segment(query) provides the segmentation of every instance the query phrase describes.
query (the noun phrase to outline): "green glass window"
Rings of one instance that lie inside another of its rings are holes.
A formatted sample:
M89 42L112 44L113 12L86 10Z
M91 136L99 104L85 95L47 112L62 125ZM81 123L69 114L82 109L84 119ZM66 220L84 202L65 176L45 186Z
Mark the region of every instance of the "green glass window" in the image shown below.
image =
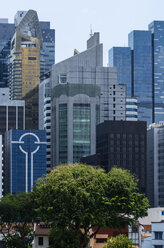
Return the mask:
M86 156L90 154L90 128L91 124L90 115L90 104L74 104L73 107L73 162L79 162L81 157L84 156Z

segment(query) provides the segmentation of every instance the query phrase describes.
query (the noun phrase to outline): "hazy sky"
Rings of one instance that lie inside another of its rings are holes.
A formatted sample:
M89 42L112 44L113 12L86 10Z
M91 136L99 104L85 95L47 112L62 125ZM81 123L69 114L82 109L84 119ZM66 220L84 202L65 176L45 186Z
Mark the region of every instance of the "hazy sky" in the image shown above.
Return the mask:
M8 18L10 23L13 22L15 13L19 10L35 9L38 13L39 20L44 21L51 21L51 28L55 28L56 32L56 62L58 62L73 55L74 47L80 51L86 50L86 41L89 37L90 31L90 25L92 25L93 32L100 32L101 41L104 45L104 65L107 65L108 50L113 46L127 46L128 40L128 33L133 30L140 29L146 29L149 23L154 20L164 20L164 0L59 0L5 0L1 1L0 14L0 18Z

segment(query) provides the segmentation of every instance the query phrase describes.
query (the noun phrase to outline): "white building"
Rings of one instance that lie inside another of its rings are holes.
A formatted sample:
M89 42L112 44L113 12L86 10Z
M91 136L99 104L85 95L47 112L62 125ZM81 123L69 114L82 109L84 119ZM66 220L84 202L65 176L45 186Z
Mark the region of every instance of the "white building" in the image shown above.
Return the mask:
M39 129L42 130L46 130L47 146L47 153L46 157L47 161L47 171L48 173L53 165L51 165L51 100L50 83L50 79L49 77L45 79L41 82L39 86Z
M163 248L164 246L164 222L155 222L153 223L152 221L152 236L147 238L143 239L142 244L142 248Z
M131 97L127 97L126 100L126 120L129 121L138 121L138 109L137 102L138 104L137 98L133 97L129 98Z
M158 207L156 208L149 208L148 211L148 215L142 218L139 218L139 223L142 225L151 225L152 222L159 222L164 221L164 207Z

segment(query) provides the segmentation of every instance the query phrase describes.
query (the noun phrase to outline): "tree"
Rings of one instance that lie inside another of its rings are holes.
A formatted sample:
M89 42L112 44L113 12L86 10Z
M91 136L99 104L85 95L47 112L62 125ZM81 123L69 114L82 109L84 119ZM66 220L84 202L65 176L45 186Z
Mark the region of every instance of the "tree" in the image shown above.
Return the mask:
M34 230L33 226L34 222L34 218L36 215L34 204L31 193L23 193L16 195L12 195L10 194L3 197L0 202L0 231L3 235L3 240L4 240L7 247L12 248L19 247L24 248L31 247L34 235L33 234Z
M120 169L113 168L108 174L103 169L93 168L93 167L80 164L71 164L67 165L62 165L57 167L53 170L45 177L38 180L36 190L33 192L35 200L38 205L37 210L41 219L47 222L51 222L54 230L63 234L67 231L72 232L80 242L79 248L84 248L88 245L89 239L97 233L100 227L122 227L131 223L135 220L145 215L148 207L148 201L146 197L138 192L136 179L127 171ZM91 233L92 226L97 227L95 232ZM55 238L59 238L57 234ZM61 247L68 247L66 246L58 246Z
M103 247L106 248L131 248L133 247L132 243L133 244L131 240L126 236L122 234L119 235L115 237L111 237L108 241L107 245Z

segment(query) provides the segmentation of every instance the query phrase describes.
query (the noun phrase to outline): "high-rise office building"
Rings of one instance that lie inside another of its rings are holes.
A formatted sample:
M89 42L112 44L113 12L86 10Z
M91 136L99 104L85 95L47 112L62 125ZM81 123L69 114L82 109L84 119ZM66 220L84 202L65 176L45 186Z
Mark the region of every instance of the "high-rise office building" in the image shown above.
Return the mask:
M153 86L152 81L153 83L152 74L152 39L151 32L149 31L134 31L129 34L129 45L132 51L132 55L133 77L133 87L132 85L133 90L132 91L134 96L137 97L138 103L138 116L139 120L144 120L148 122L146 123L152 123L153 121L153 100L152 102L153 96Z
M0 134L3 134L7 131L11 129L25 129L25 102L22 100L10 100L9 93L9 88L0 88Z
M117 68L117 73L118 83L122 84L126 84L126 92L128 97L132 96L132 87L131 83L132 79L132 66L131 59L132 61L131 55L131 51L130 47L113 47L113 48L109 50L109 63L108 61L109 66L113 67L116 66Z
M71 111L75 109L72 104L72 110L69 106L76 93L79 102L82 106L76 106L81 116L90 111L91 101L87 102L82 98L83 94L87 96L87 86L92 93L93 90L93 95L90 93L89 97L97 98L97 94L94 94L96 87L100 87L100 117L99 122L106 120L126 120L126 90L125 85L117 83L117 72L116 68L107 67L103 67L103 47L99 40L99 33L95 33L87 42L87 50L81 53L76 54L72 57L52 66L51 76L52 96L52 116L51 121L52 125L51 134L52 132L51 138L52 148L57 150L56 159L56 163L54 157L52 164L58 164L61 160L59 158L60 153L59 148L61 142L54 144L60 138L55 133L64 128L62 123L67 122L67 118L71 118L72 122L69 120L70 126L65 131L65 135L69 135L65 142L63 139L62 143L66 146L64 151L61 154L65 152L69 157L65 156L65 160L62 159L62 162L68 162L79 161L81 155L80 152L80 145L79 148L78 154L73 159L73 153L66 149L71 146L72 138L70 130L73 130L73 118ZM93 132L93 135L89 134L92 139L91 145L95 146L96 133L94 128L93 130L89 124L90 132ZM96 115L92 115L91 119L85 120L87 128L87 123L96 123ZM93 154L95 149L90 149L86 144L87 154ZM56 115L61 115L62 118L66 118L59 123ZM57 98L61 99L61 111L56 100ZM79 123L79 136L80 134L80 127L83 132L83 125ZM56 125L59 125L58 131L55 131ZM55 91L59 91L58 95L57 97ZM55 153L52 149L52 155L53 157ZM86 114L85 119L90 117ZM85 139L86 138L81 136L81 140ZM84 106L84 111L79 110L83 108ZM55 109L57 105L59 109ZM85 106L82 104L89 104ZM85 137L88 137L87 133Z
M15 29L14 24L12 24L8 23L8 19L0 19L0 87L8 87L9 85L9 68L8 70L9 64L9 58L10 52L11 40L13 36Z
M125 120L126 110L125 112L126 94L126 87L122 84L118 84L117 79L117 72L116 68L108 67L103 67L103 46L99 40L99 33L95 33L87 42L87 50L78 54L77 54L72 57L52 66L52 70L51 81L52 88L59 84L69 83L78 84L80 83L85 84L94 84L98 85L101 89L100 108L100 122L111 119L120 120Z
M15 16L14 19L14 23L8 23L8 19L6 18L0 18L0 87L8 87L9 85L9 69L10 59L9 59L11 47L11 40L16 30L20 23L26 15L28 11L18 11ZM44 73L48 72L53 64L55 63L55 30L50 28L50 22L44 21L40 22L39 21L40 30L41 28L42 40L42 48L40 51L40 73L43 78ZM30 17L28 21L30 21Z
M152 207L164 207L164 125L162 124L153 124L149 126L147 133L147 195L149 200Z
M154 100L153 105L154 103L154 122L164 121L164 21L153 21L149 26L149 30L151 31L152 35L152 42L153 65L152 63L153 71L153 88L154 96L153 94L154 99L152 100Z
M22 98L25 102L25 125L26 129L38 130L38 120L39 116L38 109L39 95L39 91L38 87L40 86L37 86L31 90Z
M47 146L47 172L49 172L51 168L51 96L50 83L50 79L49 75L47 75L48 77L41 82L39 86L39 129L42 130L46 130Z
M22 20L20 21L18 26L16 27L16 31L12 39L11 44L10 68L10 95L11 99L22 99L25 95L36 87L40 82L40 50L42 46L42 37L38 17L36 11L30 10L24 15Z
M4 166L4 195L8 193L15 194L22 192L30 192L35 185L36 180L42 176L46 174L46 134L44 130L11 130L5 133L5 142L4 149L5 147Z
M41 77L44 77L44 74L50 71L51 66L55 63L55 30L50 28L50 22L40 22L40 26L42 34L42 47L40 59L41 63L40 71L41 75Z
M138 119L146 121L149 124L153 122L153 82L152 73L153 69L152 64L152 36L150 31L134 31L129 34L129 47L113 47L109 52L109 66L117 66L119 82L127 84L127 96L137 97L138 103Z
M81 157L96 153L95 152L96 144L95 142L96 126L99 122L100 96L100 87L96 85L88 84L76 84L68 83L66 84L60 84L54 87L52 94L52 118L53 118L51 131L52 131L51 145L52 149L52 166L61 164L59 163L75 162L79 162Z
M44 74L48 72L53 64L55 63L55 30L50 28L50 22L44 21L39 22L39 23L42 35L42 48L40 52L40 71L41 77L44 77ZM27 11L18 11L15 16L14 18L14 22L16 28L17 27L27 13Z
M141 193L146 193L146 137L147 133L146 126L146 122L142 121L106 121L97 125L96 134L96 155L82 158L81 161L88 164L101 166L108 172L111 168L115 166L119 168L128 169L131 173L136 175L139 180L138 185Z
M138 30L132 31L129 35L129 43L127 48L123 47L116 47L112 48L109 52L109 66L116 66L118 70L119 80L121 84L124 79L124 83L128 85L127 89L131 88L131 96L137 97L138 101L138 114L139 120L143 120L147 121L147 124L151 124L152 122L156 122L164 121L164 99L163 95L164 91L164 79L163 81L164 73L164 21L153 21L149 26L149 30L147 31ZM129 68L131 68L131 82L130 79L130 74L125 72L125 71L129 72ZM129 50L131 50L131 56Z

